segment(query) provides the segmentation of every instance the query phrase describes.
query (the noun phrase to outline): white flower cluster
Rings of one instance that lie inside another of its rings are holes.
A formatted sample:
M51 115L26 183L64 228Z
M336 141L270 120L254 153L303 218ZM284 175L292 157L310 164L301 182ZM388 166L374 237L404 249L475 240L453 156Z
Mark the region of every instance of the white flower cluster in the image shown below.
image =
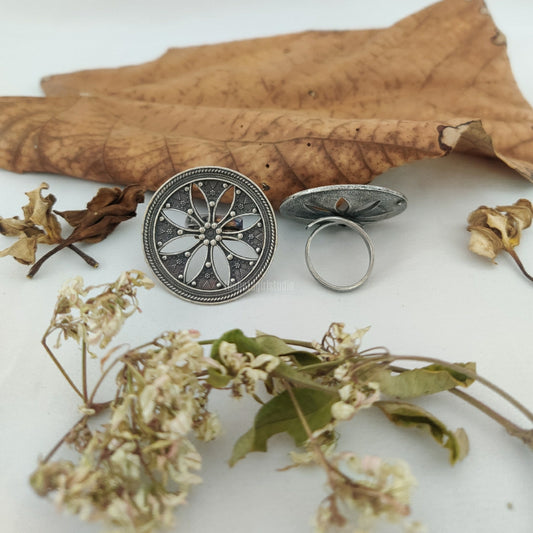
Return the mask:
M153 287L153 282L140 271L133 270L122 273L115 282L104 286L84 287L82 277L77 277L66 282L60 290L53 318L48 333L58 329L60 333L56 347L60 344L62 338L72 338L77 342L86 346L97 346L104 349L120 330L126 319L138 310L136 291L139 287L149 288ZM92 289L104 289L98 295L91 297ZM89 348L89 354L95 355Z
M404 522L405 518L410 513L409 504L412 489L417 483L405 461L387 462L375 456L360 457L350 452L336 454L331 460L332 471L328 477L331 493L323 502L319 508L315 520L316 531L321 533L327 531L333 526L357 523L356 531L362 533L371 530L377 519L384 518L392 522L403 522L406 530L422 532L421 524Z
M345 330L345 325L342 323L332 323L322 343L325 349L333 355L335 359L345 359L353 357L357 355L364 335L368 332L369 328L370 327L358 329L352 333L347 333Z
M143 422L151 427L159 427L158 437L161 439L174 440L192 431L202 440L211 440L219 434L220 426L218 418L206 410L208 390L203 381L198 380L198 375L204 372L206 368L217 365L212 359L203 355L203 348L192 338L198 334L188 331L164 333L157 341L159 346L142 353L141 360L144 366L142 373L143 380L134 393L138 400L138 406Z
M380 398L379 384L375 382L361 382L359 377L358 366L360 362L359 351L362 339L368 328L357 330L351 334L344 332L344 324L336 323L329 328L328 337L333 340L333 346L338 358L345 361L336 368L333 374L340 398L338 402L334 403L331 410L334 418L340 421L351 419L360 409L369 407Z
M117 375L118 395L111 407L112 413L110 422L87 438L87 425L76 426L75 431L84 433L83 439L70 435L69 441L85 443L77 465L67 460L42 463L32 477L32 485L40 495L55 491L55 500L59 507L88 519L100 519L124 531L141 532L172 524L174 507L185 502L190 487L202 481L197 472L201 467L201 457L190 439L191 432L205 441L216 437L220 430L218 418L207 410L208 387L197 377L210 363L209 358L204 358L201 346L192 339L190 332L166 333L144 348L130 351L122 358L124 365Z
M370 382L362 385L358 385L354 383L348 383L342 386L339 390L340 401L333 404L331 408L332 416L337 420L349 420L361 409L369 407L380 398L379 383Z
M239 352L235 344L224 341L219 344L219 355L221 366L218 370L224 375L231 376L232 393L236 397L242 397L242 386L248 394L254 394L257 382L260 381L265 381L280 363L280 358L269 354L261 354L256 356L248 352L243 353Z

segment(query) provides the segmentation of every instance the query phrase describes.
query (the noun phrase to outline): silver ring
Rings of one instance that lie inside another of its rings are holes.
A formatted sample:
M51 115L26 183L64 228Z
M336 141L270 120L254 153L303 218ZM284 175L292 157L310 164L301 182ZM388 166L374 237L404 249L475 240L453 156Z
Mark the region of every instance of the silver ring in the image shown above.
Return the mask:
M173 176L155 192L146 210L143 226L143 244L147 262L156 276L169 290L182 299L202 304L215 304L234 300L249 291L261 280L272 260L276 244L276 223L272 206L260 188L248 178L237 172L226 168L213 166L193 168Z
M316 227L308 238L305 248L305 258L308 269L313 276L319 283L328 288L336 291L345 292L353 290L365 283L369 277L374 264L374 246L372 241L369 236L360 225L348 219L336 216L323 217L314 221L307 225L307 228ZM341 226L345 226L356 232L363 240L368 251L368 266L366 271L362 278L352 284L346 285L340 285L329 282L320 275L312 263L311 258L311 243L315 236L321 231L332 226Z
M369 236L360 225L390 218L403 212L407 206L407 198L402 194L389 188L372 185L345 184L324 186L301 191L290 196L284 200L280 206L280 212L287 217L307 222L311 221L306 227L316 226L306 243L305 252L305 259L309 270L315 279L324 286L330 289L338 291L350 291L362 285L369 278L374 262L374 246ZM318 232L333 225L338 226L345 226L356 232L363 239L368 251L368 267L363 277L355 283L348 285L340 285L329 282L320 275L312 264L310 251L312 241Z

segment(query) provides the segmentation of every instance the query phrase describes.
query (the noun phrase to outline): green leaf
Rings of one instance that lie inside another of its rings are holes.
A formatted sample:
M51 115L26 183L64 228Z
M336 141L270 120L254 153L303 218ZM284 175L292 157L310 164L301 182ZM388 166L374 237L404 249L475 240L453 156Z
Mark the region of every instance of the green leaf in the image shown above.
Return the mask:
M213 387L219 389L224 388L228 385L232 378L231 376L220 373L219 371L213 368L208 368L208 374L207 383Z
M324 361L312 353L304 351L295 351L288 355L290 355L294 362L303 368L305 368L305 366L318 364Z
M266 452L268 439L277 433L288 433L299 447L304 444L308 437L288 392L284 391L261 407L255 417L253 427L246 433L239 438L234 447L230 462L231 466L251 452L256 451ZM303 388L294 388L293 393L309 426L312 431L323 427L332 420L331 407L338 398L327 392Z
M258 335L255 339L258 345L262 348L263 352L261 352L277 356L282 356L284 355L291 356L295 363L301 366L320 363L322 360L312 353L304 350L295 349L280 338L275 336L265 334L258 331Z
M240 329L234 329L223 334L218 340L213 343L211 351L211 357L216 360L220 360L219 355L219 348L222 341L225 341L236 345L239 352L244 353L248 352L257 355L264 353L259 345L254 338L247 337Z
M273 372L274 376L285 379L294 385L301 387L323 391L338 399L338 392L336 388L326 386L319 383L314 378L304 371L305 367L300 370L282 362L280 362Z
M397 375L392 376L388 370L371 377L372 379L379 382L381 392L390 396L402 399L413 398L421 396L433 394L451 389L458 386L466 387L473 383L474 379L470 378L466 375L442 365L434 365L436 364L422 368L405 371ZM475 363L467 363L465 364L457 364L453 366L460 366L471 371L475 371Z
M451 464L463 459L468 454L469 448L468 438L465 431L461 428L455 431L449 430L443 422L427 411L420 407L406 402L394 401L379 401L372 404L377 407L395 424L400 426L420 428L430 433L435 440L442 446L448 449L450 454L449 458Z
M293 347L290 346L278 337L270 335L264 334L259 334L255 339L258 346L262 349L262 353L270 354L276 356L287 355L295 351Z

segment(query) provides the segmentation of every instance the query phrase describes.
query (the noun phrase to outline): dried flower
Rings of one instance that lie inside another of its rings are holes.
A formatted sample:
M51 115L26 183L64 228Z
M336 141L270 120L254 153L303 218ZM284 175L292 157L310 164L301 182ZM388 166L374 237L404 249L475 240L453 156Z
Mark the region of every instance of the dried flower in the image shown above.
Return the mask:
M402 461L388 463L377 457L360 457L350 452L335 454L327 463L328 485L331 491L319 507L315 519L315 530L320 533L328 531L334 526L343 526L347 523L356 523L359 531L368 530L381 516L392 522L403 520L409 513L409 503L412 490L416 483L407 464Z
M86 355L98 356L98 351L107 347L129 317L138 310L137 290L154 286L142 272L129 270L112 283L87 288L79 277L62 285L50 325L42 341L48 353L83 403L79 408L83 416L39 464L30 481L39 496L51 495L59 509L78 514L83 520L100 520L123 531L148 532L172 525L175 508L185 503L192 487L201 482L199 472L203 462L193 440L210 441L218 436L222 427L216 414L209 410L209 395L213 388L228 390L237 398L247 393L261 403L250 429L236 441L230 463L234 464L251 452L266 451L269 438L281 432L291 436L299 450L292 453L293 466L317 464L325 471L329 493L319 506L315 520L317 532L349 525L368 532L379 519L402 523L406 532L423 532L419 522L408 522L411 492L416 483L407 465L401 461L388 462L376 457L360 457L352 452L335 452L339 423L350 419L362 409L376 406L395 424L425 429L449 454L451 462L462 459L469 450L465 430L452 431L431 413L404 400L448 390L492 417L509 432L533 448L533 429L522 429L481 402L457 390L478 381L514 405L533 422L533 413L476 372L473 364L452 364L426 357L394 356L384 349L360 350L365 329L347 333L341 323L332 324L320 346L313 342L287 341L263 334L251 339L239 330L231 330L217 340L198 342L197 330L166 332L137 348L114 348L101 356L102 373L89 393ZM51 334L58 334L57 347L67 340L74 341L82 353L82 384L77 387L46 342ZM101 384L114 368L116 391L109 402L94 401ZM52 459L63 443L72 446L78 453L77 460ZM403 360L432 363L425 367L409 370L396 365ZM95 415L106 412L108 417L99 428L88 423ZM211 356L203 354L204 343L212 343Z
M23 221L17 217L9 218L0 218L0 233L6 236L18 237L18 241L9 247L0 252L0 257L10 255L16 260L25 265L33 264L38 243L53 244L61 242L61 225L51 210L57 199L51 194L43 196L42 191L49 188L48 184L43 182L39 187L26 193L29 199L29 203L22 207L24 217Z
M530 201L525 199L521 199L511 206L500 206L493 208L482 206L470 214L468 218L468 229L471 233L469 248L472 252L488 258L493 262L497 255L502 251L509 253L517 263L524 274L529 279L533 280L524 268L514 249L520 242L522 230L530 226L533 218L533 207Z
M128 186L122 190L118 188L100 188L95 196L87 205L87 209L79 211L54 212L52 208L57 199L51 194L43 196L42 191L49 188L48 184L43 182L38 188L26 193L30 202L22 208L24 219L22 220L15 216L7 219L0 217L0 233L7 236L18 237L18 241L0 252L0 257L10 255L19 262L26 265L33 265L27 276L32 278L47 259L64 248L69 248L78 254L91 266L97 267L98 263L74 245L79 242L97 243L108 236L121 222L134 217L137 205L144 201L144 188L138 185ZM66 238L62 237L61 226L55 214L59 214L76 229ZM36 250L39 243L58 245L36 261Z
M231 377L232 392L235 397L242 397L242 386L248 394L254 394L257 382L267 380L269 376L276 368L280 363L280 358L269 354L260 354L256 356L249 352L241 353L235 344L223 341L219 345L219 358L222 365L221 371L223 375L227 375Z
M200 376L211 363L190 331L165 333L150 343L127 351L108 367L104 375L118 362L122 365L117 374L117 394L112 402L97 404L93 401L100 379L91 395L86 394L87 386L83 385L85 404L79 408L84 416L62 441L73 445L80 454L78 462L43 460L31 478L32 487L42 496L52 492L59 508L74 513L87 520L100 520L128 531L149 531L173 524L173 508L185 502L190 487L202 481L197 473L201 467L201 458L190 438L192 434L202 440L212 440L221 431L218 418L207 410L207 398L210 388ZM57 330L67 339L74 339L84 351L91 342L102 348L116 335L126 319L138 309L136 295L137 287L151 288L152 282L137 270L123 273L114 283L96 287L84 287L80 277L65 284L61 290L52 321L46 336ZM111 408L109 422L96 431L90 431L87 420L105 407Z
M332 323L322 341L322 346L324 350L330 353L335 357L343 359L355 356L359 350L363 336L368 332L369 327L355 330L352 334L345 331L345 324L341 323Z
M331 408L333 417L338 420L349 420L361 409L367 408L371 406L380 399L379 384L374 382L365 383L364 385L360 385L350 382L340 388L339 393L341 400L335 403Z
M55 347L60 345L62 339L72 338L81 345L90 346L106 347L113 338L120 330L126 319L139 309L136 294L137 288L141 287L149 289L153 287L153 282L140 271L133 270L124 273L112 284L84 288L82 277L77 277L66 282L59 291L58 299L52 320L45 336L57 330L60 334ZM91 295L96 289L102 291L97 295ZM90 355L96 356L93 350L89 350Z

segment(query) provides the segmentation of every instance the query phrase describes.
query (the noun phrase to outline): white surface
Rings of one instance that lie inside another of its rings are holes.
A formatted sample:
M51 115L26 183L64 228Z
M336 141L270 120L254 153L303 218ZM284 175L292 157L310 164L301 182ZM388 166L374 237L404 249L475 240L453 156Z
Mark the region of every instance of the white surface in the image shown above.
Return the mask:
M319 339L331 321L345 321L351 328L372 325L364 346L385 345L395 353L422 354L454 360L477 360L480 373L496 381L532 408L533 350L531 346L533 288L505 256L496 267L467 252L466 215L479 204L500 205L533 195L532 185L500 164L456 155L443 160L421 162L389 171L374 183L400 189L409 199L409 208L400 217L368 227L376 246L376 266L368 284L351 294L329 292L312 280L304 265L303 249L307 231L296 223L279 220L279 246L272 266L259 289L232 304L212 307L196 306L174 298L161 286L140 296L144 313L132 319L122 338L134 343L149 339L165 329L195 327L209 338L237 326L252 334L256 328L292 338ZM39 79L48 74L80 69L138 63L157 57L169 47L319 28L357 28L386 26L430 3L422 0L332 1L305 0L260 2L239 0L219 2L66 1L3 0L0 16L0 95L40 95ZM121 226L108 240L86 249L102 262L94 272L68 250L48 262L33 282L25 278L26 268L7 257L0 262L0 337L2 341L0 368L0 528L4 533L98 531L98 525L82 525L77 518L58 516L52 505L33 494L27 481L39 454L45 454L77 417L76 399L40 346L39 339L48 323L58 287L69 277L82 274L89 283L108 282L128 267L147 270L140 247L141 216ZM533 520L532 452L491 422L451 397L444 396L422 402L452 426L467 428L472 450L466 461L451 469L446 454L427 437L391 426L376 412L366 412L344 427L340 449L407 459L420 483L413 500L413 517L425 522L432 533L495 532L531 533ZM175 531L233 533L297 533L310 531L308 521L323 494L324 479L320 470L275 471L288 463L289 439L273 439L269 454L253 454L230 470L226 463L234 440L249 427L255 405L230 401L220 394L212 399L226 429L223 437L203 447L205 483L193 491L189 506L179 511ZM524 94L533 102L533 77L531 69L533 3L519 0L500 2L487 2L499 27L507 35L513 68ZM0 170L0 215L17 215L27 192L45 179L58 199L57 209L80 209L100 185L58 176L29 174L22 176ZM518 251L533 271L533 230L528 230ZM77 369L76 353L69 357Z

